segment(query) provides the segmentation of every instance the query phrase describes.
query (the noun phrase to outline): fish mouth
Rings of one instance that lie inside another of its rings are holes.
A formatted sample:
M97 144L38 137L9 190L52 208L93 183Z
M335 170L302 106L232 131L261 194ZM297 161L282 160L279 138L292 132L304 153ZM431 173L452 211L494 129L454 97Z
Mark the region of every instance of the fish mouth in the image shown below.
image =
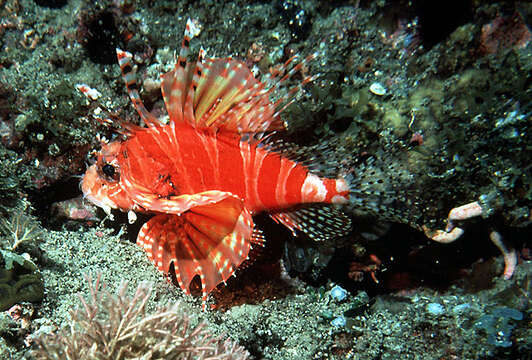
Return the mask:
M103 209L103 210L108 216L112 217L111 210L118 207L116 205L113 201L109 199L103 198L105 199L99 199L91 194L84 194L83 198L86 199L95 205Z
M118 207L114 201L110 199L107 193L107 189L104 183L102 182L97 173L96 166L91 166L84 175L81 181L80 186L83 193L83 198L86 199L95 205L103 209L107 215L111 216L111 210Z

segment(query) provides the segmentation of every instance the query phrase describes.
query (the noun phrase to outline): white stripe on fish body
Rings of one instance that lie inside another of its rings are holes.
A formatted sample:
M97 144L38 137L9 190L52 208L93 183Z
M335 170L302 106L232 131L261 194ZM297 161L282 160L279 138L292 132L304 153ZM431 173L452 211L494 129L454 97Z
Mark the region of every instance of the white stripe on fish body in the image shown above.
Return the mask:
M321 202L325 200L327 195L327 190L325 185L323 181L317 176L313 174L308 173L306 178L301 189L301 197L303 202Z

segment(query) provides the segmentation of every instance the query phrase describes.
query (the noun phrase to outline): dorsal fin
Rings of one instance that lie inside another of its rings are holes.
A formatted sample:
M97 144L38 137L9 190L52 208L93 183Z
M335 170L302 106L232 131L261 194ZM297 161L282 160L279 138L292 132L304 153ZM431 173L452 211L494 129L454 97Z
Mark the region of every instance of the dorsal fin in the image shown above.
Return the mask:
M327 204L312 204L310 205L301 207L293 210L273 213L269 215L273 220L284 225L291 230L294 236L296 236L296 230L301 231L314 241L324 241L345 236L352 230L351 219L335 206Z
M281 122L273 117L274 107L263 94L264 85L255 79L253 75L243 63L229 58L224 59L210 59L209 73L201 77L194 99L195 99L196 116L198 123L208 126L222 127L228 130L242 132L256 132L261 129L258 125L262 124L268 129L281 129Z
M138 91L138 85L136 81L136 67L132 63L132 55L128 52L116 49L118 61L129 96L134 106L141 118L148 127L156 126L161 124L156 116L155 116L146 109L140 98Z
M187 25L181 51L175 68L162 76L161 88L171 123L185 122L197 128L211 128L240 133L257 133L285 129L279 115L294 99L295 94L307 83L313 80L313 76L305 76L298 85L293 87L283 96L274 102L270 100L270 95L283 83L299 72L314 55L308 57L300 63L294 65L295 57L291 58L277 70L271 76L266 82L259 81L245 64L231 58L218 58L204 59L204 52L200 51L197 61L191 64L187 59L191 37L196 34L191 31L190 20Z
M327 140L322 140L322 143L311 145L300 145L290 142L278 137L276 132L269 133L264 136L257 135L249 139L243 138L242 140L247 140L269 151L277 153L284 157L304 166L313 173L319 176L333 178L338 176L339 170L338 165L341 159L336 159L342 154L337 154L334 145Z
M170 120L175 123L186 121L184 116L185 104L187 97L187 91L193 75L194 66L189 63L187 59L189 52L189 48L191 39L198 34L200 30L199 26L190 19L188 19L185 28L184 36L177 61L173 70L161 76L161 90L165 104Z
M320 75L315 75L313 76L304 76L302 81L298 84L290 89L287 94L282 97L276 101L275 105L277 110L274 116L277 116L283 111L291 104L295 101L295 97L297 93L299 93L306 84L315 81ZM284 72L286 72L286 74L278 80L278 83L282 83L296 74L301 70L311 61L318 55L314 53L308 56L302 61L290 68L291 63L297 59L297 55L295 55L283 64L278 73L277 72L273 74L273 78L276 79Z

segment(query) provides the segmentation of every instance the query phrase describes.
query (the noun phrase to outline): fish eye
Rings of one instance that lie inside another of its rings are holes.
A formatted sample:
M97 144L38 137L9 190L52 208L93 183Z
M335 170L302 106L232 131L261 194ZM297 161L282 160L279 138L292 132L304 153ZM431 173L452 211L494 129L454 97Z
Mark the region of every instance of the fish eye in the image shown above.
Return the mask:
M102 170L105 175L109 177L113 177L115 174L115 167L110 164L106 164L102 166Z
M119 177L119 174L116 167L113 165L109 163L105 163L101 168L101 172L108 181L118 181Z

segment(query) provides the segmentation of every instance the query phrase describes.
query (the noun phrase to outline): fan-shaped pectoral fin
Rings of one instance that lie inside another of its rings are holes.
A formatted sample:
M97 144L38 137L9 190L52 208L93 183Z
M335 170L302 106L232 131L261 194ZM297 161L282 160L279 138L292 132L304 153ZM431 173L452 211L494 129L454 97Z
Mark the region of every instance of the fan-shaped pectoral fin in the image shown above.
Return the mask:
M200 277L202 288L202 296L204 304L208 294L221 282L225 282L247 257L252 244L253 224L251 213L245 208L242 200L231 195L219 199L217 194L208 201L203 198L208 197L205 192L202 196L195 198L188 203L195 203L179 215L169 213L157 215L148 221L141 229L138 236L137 242L147 253L150 259L160 271L169 274L173 262L177 282L186 294L190 293L189 287L191 282L196 275Z

